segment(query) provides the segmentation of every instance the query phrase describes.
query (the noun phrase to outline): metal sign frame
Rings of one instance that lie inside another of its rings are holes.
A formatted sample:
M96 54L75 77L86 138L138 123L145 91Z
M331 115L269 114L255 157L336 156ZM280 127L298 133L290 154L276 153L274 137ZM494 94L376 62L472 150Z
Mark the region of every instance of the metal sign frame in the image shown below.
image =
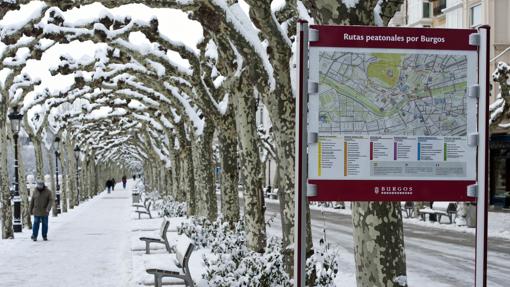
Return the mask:
M476 181L466 180L447 181L449 180L420 181L421 191L404 197L399 194L380 196L371 192L378 181L369 181L367 193L367 180L357 180L332 181L324 180L308 180L308 167L309 143L314 141L317 135L308 133L309 94L316 93L317 88L314 83L309 83L309 49L311 41L319 41L319 30L329 30L328 37L320 37L320 42L327 45L338 45L342 37L331 37L339 26L322 26L314 25L311 30L307 21L299 21L297 25L297 56L298 90L296 101L296 189L295 208L296 212L295 223L295 243L294 278L295 286L305 287L306 245L306 201L332 201L336 200L359 201L421 201L425 200L444 201L477 201L476 249L475 266L475 287L487 287L487 226L488 194L487 178L488 166L488 125L489 73L488 69L489 57L489 44L490 26L481 26L474 30L452 30L458 40L434 47L443 50L453 50L464 47L467 40L478 52L478 86L470 89L478 92L478 114L476 139L478 143L476 158L477 164ZM441 34L440 29L392 28L364 27L360 26L353 29L377 30L381 33L390 35L397 30L408 35L415 35L426 30L428 34ZM437 188L446 186L451 190L456 191L443 195L433 193ZM360 191L358 195L352 192L347 195L337 196L340 186L342 191L348 189ZM403 180L384 180L385 184L400 184ZM427 44L416 47L418 49L431 49ZM356 190L359 185L365 186L365 190Z

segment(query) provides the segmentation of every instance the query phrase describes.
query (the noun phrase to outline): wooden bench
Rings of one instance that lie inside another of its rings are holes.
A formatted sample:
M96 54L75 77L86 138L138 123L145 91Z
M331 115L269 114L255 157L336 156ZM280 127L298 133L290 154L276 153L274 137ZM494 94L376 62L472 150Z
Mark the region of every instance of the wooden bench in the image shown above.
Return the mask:
M194 246L191 241L187 236L181 235L177 240L175 256L170 256L174 254L167 254L169 260L167 260L168 264L164 268L148 266L150 268L146 268L146 272L154 276L154 281L155 287L162 287L163 283L163 277L169 277L179 279L184 281L185 286L189 287L193 287L194 285L189 269L189 261L194 248Z
M406 214L406 218L410 218L413 217L414 213L414 202L411 201L401 202L401 207L402 211Z
M171 248L168 240L167 233L169 227L170 221L166 218L164 218L164 219L161 226L159 234L159 238L151 237L141 237L139 238L140 240L145 242L145 252L146 254L150 254L150 244L154 243L155 244L163 244L168 252L171 253Z
M423 221L425 221L425 217L428 213L429 215L434 214L437 218L437 222L441 223L440 222L442 216L447 216L449 219L450 224L453 223L453 215L455 215L456 214L457 204L453 202L434 202L431 208L420 209L418 212L421 217Z
M152 217L150 209L152 202L147 198L145 198L142 205L138 204L135 204L132 206L136 208L135 212L138 213L138 219L142 218L141 217L141 214L147 214L152 220Z

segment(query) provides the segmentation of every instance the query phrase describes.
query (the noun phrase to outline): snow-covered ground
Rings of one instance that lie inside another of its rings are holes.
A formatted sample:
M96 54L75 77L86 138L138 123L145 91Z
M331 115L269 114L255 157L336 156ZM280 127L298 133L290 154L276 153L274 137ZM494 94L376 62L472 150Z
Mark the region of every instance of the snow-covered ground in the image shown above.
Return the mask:
M49 223L48 241L42 241L40 233L38 242L33 242L30 238L32 232L25 230L21 233L15 233L15 240L0 240L0 286L10 287L41 286L53 287L108 286L132 286L132 260L130 248L131 222L131 194L129 190L132 183L128 181L128 189L118 188L110 194L104 193L55 218L50 216Z
M34 242L30 240L30 232L26 230L13 240L0 240L0 278L1 286L11 287L36 286L117 286L121 287L140 286L153 282L153 278L145 272L147 261L159 261L158 256L165 254L165 249L156 250L154 255L145 255L143 251L144 244L138 238L142 236L156 236L162 220L156 213L154 220L143 217L139 220L132 210L130 189L134 184L128 180L128 189L118 189L110 194L103 193L65 214L50 218L49 242L40 241ZM472 229L445 224L422 222L411 219L405 221L408 279L411 286L425 287L432 286L473 286L474 248L469 245ZM355 281L354 258L352 252L352 229L348 210L321 209L313 208L316 215L312 223L315 242L325 233L327 239L338 252L340 269L336 281L336 286L356 286ZM507 286L510 279L510 263L509 240L505 239L510 228L510 213L490 213L489 268L489 287ZM196 282L200 282L204 268L201 257L209 254L208 249L195 250L191 258L192 276ZM169 237L175 238L176 228L186 218L170 218ZM277 215L268 228L269 234L279 235L281 231ZM333 217L335 221L328 222L319 218L322 213ZM268 217L278 214L277 210L268 209ZM441 240L430 240L431 236ZM201 286L208 286L202 282Z

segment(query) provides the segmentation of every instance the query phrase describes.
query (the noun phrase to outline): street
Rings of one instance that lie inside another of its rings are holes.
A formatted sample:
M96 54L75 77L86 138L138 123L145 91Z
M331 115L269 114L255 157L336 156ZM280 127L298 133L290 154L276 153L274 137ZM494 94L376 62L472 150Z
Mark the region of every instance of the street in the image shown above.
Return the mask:
M471 234L426 227L412 224L405 224L404 226L409 286L474 286L475 237ZM312 230L315 243L324 235L324 227L326 231L326 240L335 247L339 247L340 257L340 272L348 274L354 274L354 264L351 216L327 211L323 212L312 209ZM489 238L488 273L488 286L508 286L510 279L510 240L496 238ZM268 233L277 235L281 234L281 226L278 205L272 202L266 202L267 209L266 218L275 217L268 229ZM431 282L426 285L416 285L416 282Z

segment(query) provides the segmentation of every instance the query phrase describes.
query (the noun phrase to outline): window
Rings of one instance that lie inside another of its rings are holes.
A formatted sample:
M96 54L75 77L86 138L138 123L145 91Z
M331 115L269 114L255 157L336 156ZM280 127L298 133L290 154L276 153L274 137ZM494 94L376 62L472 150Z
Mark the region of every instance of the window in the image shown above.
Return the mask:
M481 4L477 4L479 5L473 6L470 9L470 25L472 26L476 26L482 24L482 9Z
M430 2L423 2L423 13L422 17L425 18L430 18L431 11L430 6L431 8Z

